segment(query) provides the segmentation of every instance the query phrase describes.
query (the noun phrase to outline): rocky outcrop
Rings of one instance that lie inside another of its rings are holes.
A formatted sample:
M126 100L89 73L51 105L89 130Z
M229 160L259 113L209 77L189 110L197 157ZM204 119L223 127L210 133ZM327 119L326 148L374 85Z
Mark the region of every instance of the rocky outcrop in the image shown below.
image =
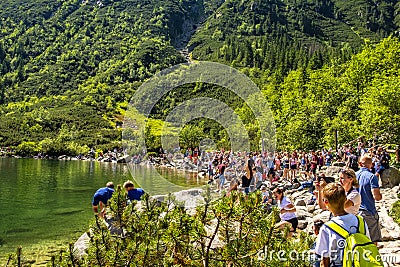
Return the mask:
M380 177L382 182L382 187L385 188L392 188L396 186L400 185L400 171L397 169L393 167L389 167L391 168L384 170Z

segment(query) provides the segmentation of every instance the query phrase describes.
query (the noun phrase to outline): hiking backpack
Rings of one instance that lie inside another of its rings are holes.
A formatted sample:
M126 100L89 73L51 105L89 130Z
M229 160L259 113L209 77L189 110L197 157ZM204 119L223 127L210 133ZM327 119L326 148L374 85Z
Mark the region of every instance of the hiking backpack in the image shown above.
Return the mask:
M338 243L338 247L344 248L343 255L343 267L365 267L384 266L382 261L381 256L377 247L365 234L365 226L364 221L362 217L356 214L358 221L358 228L356 233L351 234L345 229L334 221L328 221L325 225L345 239L345 243L341 247Z
M350 158L349 167L353 169L355 172L359 170L358 160L358 156L354 155L351 155Z

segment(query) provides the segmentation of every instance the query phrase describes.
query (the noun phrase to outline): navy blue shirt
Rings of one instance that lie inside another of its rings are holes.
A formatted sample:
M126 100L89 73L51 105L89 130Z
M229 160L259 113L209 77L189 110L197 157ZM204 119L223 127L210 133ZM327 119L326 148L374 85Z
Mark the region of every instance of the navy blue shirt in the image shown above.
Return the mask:
M142 195L145 193L143 189L141 188L134 188L136 189L129 190L128 193L128 199L131 201L135 200L139 201Z
M108 200L111 198L113 193L114 193L114 189L106 187L105 187L97 190L93 197L92 201L92 205L94 206L98 206L100 201L101 202L104 204L107 204Z
M368 168L363 167L358 171L356 173L357 179L359 183L359 187L358 190L361 196L361 201L360 210L366 210L372 214L373 215L377 213L375 204L375 200L374 198L371 190L375 188L379 188L379 185L377 176L372 173Z

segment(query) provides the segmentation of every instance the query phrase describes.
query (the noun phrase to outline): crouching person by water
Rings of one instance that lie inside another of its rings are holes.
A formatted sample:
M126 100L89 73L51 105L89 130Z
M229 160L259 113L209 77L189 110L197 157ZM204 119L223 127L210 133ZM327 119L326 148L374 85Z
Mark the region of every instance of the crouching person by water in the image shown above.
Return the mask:
M134 200L140 201L141 197L145 193L143 189L141 188L135 188L133 182L129 180L125 182L123 186L127 192L128 204L129 204Z
M105 212L105 208L107 205L108 200L112 197L112 195L114 192L114 186L113 182L108 182L105 187L98 189L95 193L92 200L92 207L95 214L98 214L99 217L104 218Z

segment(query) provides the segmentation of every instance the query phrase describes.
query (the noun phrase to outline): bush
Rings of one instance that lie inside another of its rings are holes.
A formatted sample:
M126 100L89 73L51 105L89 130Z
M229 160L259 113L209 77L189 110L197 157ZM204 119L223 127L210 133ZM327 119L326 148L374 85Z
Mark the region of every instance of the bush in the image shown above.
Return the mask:
M60 266L188 266L310 266L308 259L301 256L303 252L307 252L312 240L307 234L301 233L298 241L286 238L288 231L277 230L274 226L279 212L275 208L270 214L266 214L260 203L260 193L255 193L248 196L234 192L228 197L224 197L215 201L211 201L209 190L205 199L205 204L196 208L194 215L189 215L183 206L170 198L166 202L162 203L152 200L145 194L140 205L136 202L126 205L126 192L118 187L111 200L110 207L114 219L112 230L108 229L104 221L96 217L91 226L88 254L82 259L77 258L73 253L73 249L52 259ZM287 259L271 256L270 251L284 251ZM294 250L298 258L289 257ZM56 259L61 259L58 263Z
M17 146L16 150L16 154L22 156L34 156L38 154L42 149L41 145L34 142L25 142L25 141L23 142Z

